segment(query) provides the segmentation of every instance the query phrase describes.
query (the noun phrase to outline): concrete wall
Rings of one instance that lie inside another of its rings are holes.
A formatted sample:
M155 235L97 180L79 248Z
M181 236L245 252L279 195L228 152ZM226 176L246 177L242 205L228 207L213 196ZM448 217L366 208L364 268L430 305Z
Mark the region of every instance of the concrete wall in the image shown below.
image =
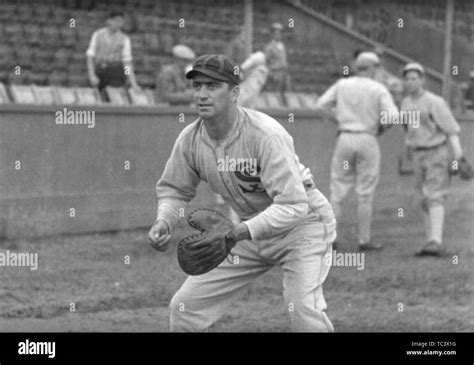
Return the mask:
M176 137L185 125L195 119L193 110L96 107L95 129L82 125L55 125L54 113L63 107L23 107L12 105L0 107L0 237L30 237L64 233L79 233L116 230L149 226L154 220L156 203L154 185L161 174ZM271 115L276 117L294 138L296 150L302 162L310 168L322 193L328 194L329 176L329 166L336 135L336 126L316 118L309 112L296 114L294 122L288 122L288 114L283 111L267 111ZM380 139L383 156L381 185L388 180L398 179L396 160L402 144L402 130L393 128ZM474 123L463 123L462 137L468 158L474 161L472 146ZM197 204L215 204L208 201L209 194L205 187L201 187ZM180 124L178 114L185 112L186 122ZM21 169L15 170L15 161L21 161ZM124 161L130 161L130 170L124 169ZM70 217L70 208L75 208L75 217Z

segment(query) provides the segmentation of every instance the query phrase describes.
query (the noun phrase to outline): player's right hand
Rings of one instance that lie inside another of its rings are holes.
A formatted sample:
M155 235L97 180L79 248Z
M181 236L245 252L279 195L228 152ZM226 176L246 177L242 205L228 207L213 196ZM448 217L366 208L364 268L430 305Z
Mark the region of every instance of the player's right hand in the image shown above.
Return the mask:
M93 87L97 87L99 84L99 78L95 75L90 75L90 76L89 80L91 84Z
M162 252L167 250L171 239L170 231L167 223L163 220L159 220L155 222L155 223L148 234L148 241L153 248L158 251Z

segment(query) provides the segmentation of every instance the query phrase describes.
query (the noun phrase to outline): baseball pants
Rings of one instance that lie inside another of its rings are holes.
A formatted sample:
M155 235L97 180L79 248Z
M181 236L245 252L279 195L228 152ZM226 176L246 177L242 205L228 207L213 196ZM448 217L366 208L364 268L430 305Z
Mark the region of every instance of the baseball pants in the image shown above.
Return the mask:
M330 201L336 215L336 219L339 223L342 215L342 208L343 202L351 188L355 186L355 190L358 200L357 214L358 224L359 243L370 243L371 235L372 206L375 190L379 180L380 168L380 150L377 138L373 135L365 133L352 133L342 132L339 136L337 140L331 164Z
M201 276L189 276L172 299L170 305L170 331L189 332L207 331L211 325L227 312L228 307L244 292L249 283L276 265L283 269L283 292L286 309L289 313L292 331L301 332L330 332L334 330L331 322L325 312L327 306L324 298L322 285L329 271L332 260L332 243L335 238L335 219L330 205L320 192L308 193L312 197L307 219L287 233L270 239L257 241L239 241L233 250L231 259L225 261L215 269Z
M413 163L416 182L416 189L422 197L422 208L427 211L429 207L435 205L443 205L445 198L448 193L450 184L450 178L448 170L450 155L448 144L444 144L436 148L424 150L413 150Z

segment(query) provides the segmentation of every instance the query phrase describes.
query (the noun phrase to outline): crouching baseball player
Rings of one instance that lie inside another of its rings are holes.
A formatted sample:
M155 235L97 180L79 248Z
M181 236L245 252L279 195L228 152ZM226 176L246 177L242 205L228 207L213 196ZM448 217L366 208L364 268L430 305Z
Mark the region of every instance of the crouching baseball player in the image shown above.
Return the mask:
M442 240L444 217L444 202L450 185L449 164L453 159L450 153L448 142L450 142L455 161L462 161L463 153L459 138L460 127L451 113L447 104L441 97L423 89L425 71L421 64L409 62L403 70L403 74L408 95L403 100L401 106L401 114L403 118L403 123L407 125L406 144L412 149L414 171L417 189L421 196L421 204L424 215L427 243L418 251L417 255L426 255L441 256L447 253Z
M310 171L300 164L295 152L292 138L278 122L265 114L237 106L240 79L237 66L232 59L222 55L205 55L198 58L187 75L193 82L195 104L198 110L199 118L184 129L177 139L162 176L157 184L158 208L157 219L149 234L151 246L160 251L167 249L171 234L178 221L178 207L194 198L197 184L203 180L231 206L242 219L226 237L236 242L232 250L233 259L224 261L214 269L201 275L189 276L172 299L170 305L170 326L172 331L205 331L225 313L229 306L251 281L277 264L284 270L283 291L286 307L290 316L293 331L333 332L333 327L325 311L327 307L323 294L322 285L329 271L336 224L331 205L315 186Z

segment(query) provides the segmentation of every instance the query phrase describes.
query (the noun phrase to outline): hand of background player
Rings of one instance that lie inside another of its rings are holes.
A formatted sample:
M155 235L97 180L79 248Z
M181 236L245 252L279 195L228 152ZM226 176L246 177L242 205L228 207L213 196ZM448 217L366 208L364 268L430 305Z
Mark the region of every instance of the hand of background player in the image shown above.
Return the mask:
M148 235L148 239L150 244L152 248L158 251L163 252L167 250L169 246L169 244L171 237L169 228L167 223L162 220L158 220L151 228Z

